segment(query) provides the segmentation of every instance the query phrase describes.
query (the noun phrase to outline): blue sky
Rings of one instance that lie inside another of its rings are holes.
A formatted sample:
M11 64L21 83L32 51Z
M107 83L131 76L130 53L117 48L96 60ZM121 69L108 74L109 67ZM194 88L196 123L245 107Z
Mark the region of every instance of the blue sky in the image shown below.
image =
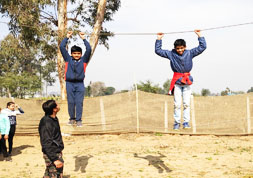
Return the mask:
M114 16L114 21L105 24L106 28L116 33L125 32L173 32L198 29L204 29L214 27L244 23L253 22L253 0L183 0L179 1L165 0L122 0L121 8ZM207 88L213 93L222 91L227 87L234 91L246 91L253 86L253 72L252 68L253 64L253 58L252 54L253 50L253 24L249 25L207 31L203 31L202 35L206 38L207 48L203 53L194 59L193 69L191 73L194 79L194 83L192 87L193 91L199 93L202 88ZM148 36L116 36L110 39L109 44L111 49L107 50L104 46L98 46L87 68L86 75L85 84L88 85L90 81L103 81L108 86L112 86L119 90L126 89L130 89L134 82L150 80L154 83L161 86L168 78L172 78L173 74L170 67L169 60L157 56L154 51L154 47L156 35ZM174 41L179 38L185 39L187 44L187 48L190 49L198 45L197 36L193 33L183 33L179 34L165 35L163 39L163 49L172 49ZM1 40L8 32L8 27L4 24L0 24L2 33L0 35ZM59 84L54 85L59 89ZM48 90L53 90L51 86ZM0 19L2 21L7 19Z

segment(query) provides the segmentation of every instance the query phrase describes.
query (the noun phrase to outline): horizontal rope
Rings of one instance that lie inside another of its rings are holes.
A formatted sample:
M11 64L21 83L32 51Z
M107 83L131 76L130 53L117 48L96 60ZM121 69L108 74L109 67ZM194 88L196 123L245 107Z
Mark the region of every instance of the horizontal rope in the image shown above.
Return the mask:
M103 36L121 35L135 36L138 35L136 36L145 35L156 35L158 34L154 32L148 33L142 32L138 33L134 32L116 33L112 33L114 32L110 33L101 33L98 35ZM214 27L201 29L199 30L203 31L207 31L221 29L226 28L230 28L240 26L249 25L253 24L253 22L246 22L248 23L243 23L230 25ZM182 31L168 32L164 32L162 33L168 35L170 34L174 34L187 33L194 32L194 30L189 30L187 31ZM21 26L33 28L37 28L35 26L31 26L23 24L24 25L19 25ZM90 36L94 33L86 33L86 35ZM4 23L7 24L9 23L0 21L0 23Z

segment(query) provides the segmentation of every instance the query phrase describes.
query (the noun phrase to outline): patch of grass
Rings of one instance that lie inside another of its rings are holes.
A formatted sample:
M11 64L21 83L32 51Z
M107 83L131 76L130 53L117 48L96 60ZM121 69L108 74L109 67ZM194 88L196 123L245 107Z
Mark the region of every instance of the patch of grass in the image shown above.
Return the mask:
M244 176L242 177L244 178L253 178L253 175L246 175Z
M219 153L216 149L216 153L215 151L214 155L219 155Z
M155 136L163 136L163 134L161 133L155 133Z
M212 159L212 157L207 157L206 159L211 161Z
M241 152L250 152L251 151L251 147L246 147L248 148L243 148L242 147Z
M234 149L230 147L227 149L230 151L234 151Z

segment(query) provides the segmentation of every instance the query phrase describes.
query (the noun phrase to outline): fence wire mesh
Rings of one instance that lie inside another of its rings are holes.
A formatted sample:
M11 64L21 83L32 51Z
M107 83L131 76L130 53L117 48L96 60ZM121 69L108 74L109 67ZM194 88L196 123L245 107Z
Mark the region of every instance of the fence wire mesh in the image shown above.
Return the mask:
M62 134L73 135L95 134L118 133L139 133L152 132L157 133L200 134L227 135L234 135L251 134L252 128L253 102L253 94L248 94L228 96L211 96L205 97L201 96L192 98L191 107L191 129L185 130L173 131L173 125L174 121L173 116L173 96L155 94L138 91L138 96L135 91L121 93L108 96L85 98L83 109L83 127L70 126L66 125L69 119L67 101L57 101L61 108L58 116L61 126ZM24 135L38 135L38 125L40 120L44 114L41 106L44 101L32 99L27 100L17 99L14 101L21 106L26 114L17 117L18 124L16 133ZM6 103L11 100L7 98L0 98L1 103L0 107L4 108Z

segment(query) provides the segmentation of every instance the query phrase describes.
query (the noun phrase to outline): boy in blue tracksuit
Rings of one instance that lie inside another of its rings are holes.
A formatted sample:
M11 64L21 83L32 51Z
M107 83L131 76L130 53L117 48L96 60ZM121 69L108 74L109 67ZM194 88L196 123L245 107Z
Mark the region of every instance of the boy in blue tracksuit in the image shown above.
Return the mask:
M86 51L82 57L82 49L78 46L75 45L71 47L71 56L66 49L66 46L69 38L71 37L73 32L69 31L66 38L64 38L60 45L60 50L63 57L65 61L65 74L66 86L67 94L68 106L68 110L70 118L69 121L69 125L73 125L76 120L77 127L82 127L82 120L83 102L85 90L84 84L85 72L91 53L91 49L90 45L86 39L85 38L85 34L82 32L79 33L80 38L82 39L86 48Z
M188 50L186 48L186 43L183 39L179 39L174 42L174 48L172 51L160 49L162 48L162 41L163 33L157 33L157 39L155 45L155 53L160 56L169 59L170 61L171 68L174 73L171 83L170 88L169 94L172 94L174 90L174 119L175 121L173 129L177 131L180 127L181 111L181 101L183 95L183 106L184 110L183 115L184 122L183 123L183 128L190 128L189 122L190 120L190 106L191 86L189 86L193 83L193 79L190 74L191 68L192 70L193 63L192 59L203 52L206 48L206 43L205 38L201 36L200 30L194 30L198 37L199 46L195 48Z

